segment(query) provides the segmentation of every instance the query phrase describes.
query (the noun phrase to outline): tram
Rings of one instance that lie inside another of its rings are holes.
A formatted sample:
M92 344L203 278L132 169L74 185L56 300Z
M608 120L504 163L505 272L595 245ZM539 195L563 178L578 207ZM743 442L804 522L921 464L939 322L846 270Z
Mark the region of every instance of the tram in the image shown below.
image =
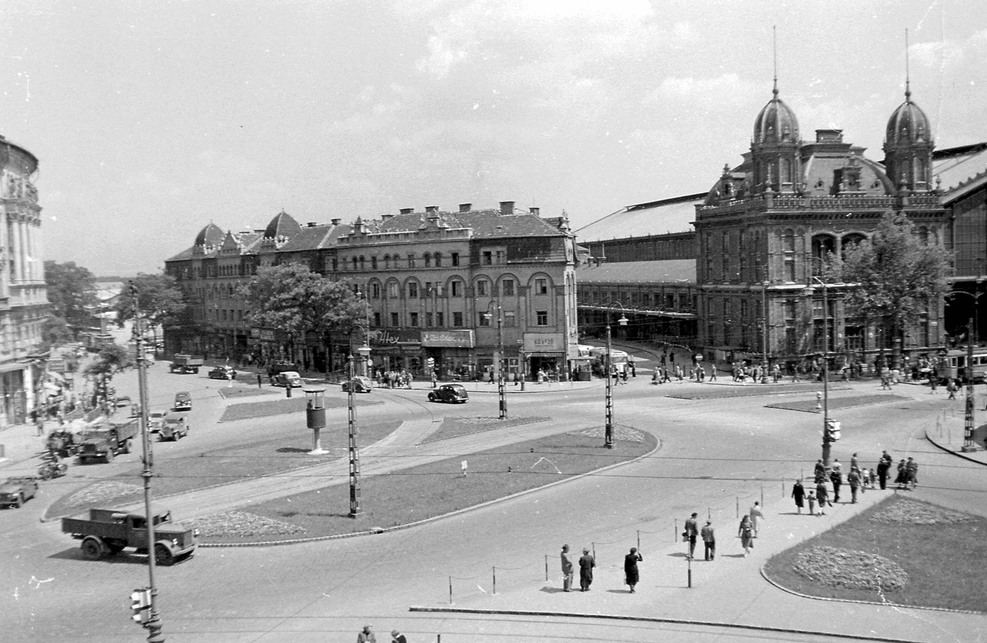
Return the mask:
M967 371L968 349L954 349L948 351L940 360L939 376L941 380L954 379L966 380ZM972 357L972 374L974 382L987 380L987 347L974 347Z

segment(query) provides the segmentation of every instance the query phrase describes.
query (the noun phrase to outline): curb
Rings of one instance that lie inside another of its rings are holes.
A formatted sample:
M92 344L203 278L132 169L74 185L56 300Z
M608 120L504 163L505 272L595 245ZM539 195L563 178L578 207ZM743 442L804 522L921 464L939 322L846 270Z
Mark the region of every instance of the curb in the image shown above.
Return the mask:
M573 481L581 478L635 462L650 456L661 448L662 444L661 439L656 436L656 447L650 451L632 459L582 473L513 494L447 513L434 516L417 521L387 528L373 527L366 530L344 534L337 534L296 539L242 543L199 543L199 548L225 548L275 546L299 544L356 537L382 534L410 528L473 511L479 509ZM622 425L628 428L643 432L639 429Z
M925 437L931 444L944 451L955 456L976 464L979 464L983 466L987 466L987 463L975 458L973 458L962 453L940 444L930 436L928 428L925 428Z
M740 630L752 630L756 631L814 636L824 636L844 640L877 641L892 643L915 643L913 640L842 633L836 633L817 631L713 621L680 619L672 618L603 614L588 614L572 612L533 611L523 610L492 610L469 608L449 608L410 606L409 611L415 613L451 613L485 615L507 615L617 620L680 625L695 625Z

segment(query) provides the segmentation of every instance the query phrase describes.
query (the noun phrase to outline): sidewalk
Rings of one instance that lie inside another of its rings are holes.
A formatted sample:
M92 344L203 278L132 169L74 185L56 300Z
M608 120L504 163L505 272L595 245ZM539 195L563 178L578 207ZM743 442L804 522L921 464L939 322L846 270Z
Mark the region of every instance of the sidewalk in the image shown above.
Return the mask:
M58 423L49 420L45 426L45 436L40 438L37 434L37 427L33 424L17 424L9 425L0 430L0 468L4 469L4 476L35 475L39 464L38 456L44 452L48 432Z
M964 409L958 405L957 408L949 411L944 411L937 420L935 427L928 427L925 432L927 440L935 446L956 456L972 462L987 465L987 450L983 449L985 430L982 428L974 432L975 437L973 441L977 449L970 451L964 451L965 439L965 422Z
M985 624L983 615L806 598L782 590L760 576L760 566L773 555L806 540L863 511L895 491L868 490L856 504L840 504L828 509L825 516L796 515L792 500L770 502L750 556L745 559L737 535L737 520L715 525L717 540L716 560L709 562L702 560L703 542L697 543L697 560L687 561L685 543L670 543L671 530L640 539L644 561L638 564L642 580L633 595L623 583L623 557L636 542L633 532L629 532L626 542L595 546L597 565L591 590L585 594L578 590L578 564L573 590L568 597L562 593L558 551L548 553L549 580L534 580L530 569L523 580L503 571L495 594L489 578L480 582L480 592L463 587L450 605L411 606L412 612L553 616L563 618L607 618L672 623L695 623L786 632L817 632L866 640L907 641L962 640L952 633L981 631ZM581 543L573 543L574 563L581 554ZM690 566L692 587L688 587ZM666 544L657 544L660 535Z

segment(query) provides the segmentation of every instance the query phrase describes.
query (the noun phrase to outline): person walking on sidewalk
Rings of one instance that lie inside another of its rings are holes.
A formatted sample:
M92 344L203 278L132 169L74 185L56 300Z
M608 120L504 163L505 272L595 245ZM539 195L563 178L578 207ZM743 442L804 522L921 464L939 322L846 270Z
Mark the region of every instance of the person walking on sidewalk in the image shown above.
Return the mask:
M698 514L694 512L685 522L685 532L684 534L688 543L688 558L690 559L694 558L694 552L696 545L699 532L697 517Z
M376 643L376 638L374 634L370 625L365 625L360 633L358 634L357 643Z
M589 548L583 548L583 554L579 560L580 572L580 580L581 592L589 591L591 585L593 580L593 568L596 566L595 559L590 553Z
M715 557L715 533L710 520L707 520L705 525L701 531L701 536L704 542L704 557L706 561L712 561Z
M819 502L820 510L820 515L825 515L825 508L827 505L832 506L832 504L829 500L828 495L828 490L824 480L818 482L816 486L816 495Z
M947 388L948 396L948 400L956 400L957 385L954 379L950 378L947 383L946 390Z
M738 536L744 549L744 557L748 556L750 549L753 545L754 532L751 523L749 515L746 515L742 517L738 530Z
M804 504L805 490L801 479L797 479L794 483L791 496L794 500L797 508L798 514L801 514Z
M392 639L392 643L407 643L407 638L396 629L391 632Z
M755 501L749 512L751 526L753 533L753 537L757 538L759 527L759 521L765 519L760 507L759 502Z
M905 466L905 488L908 490L914 490L915 486L917 486L917 477L918 463L910 456Z
M639 582L639 572L637 563L643 561L643 557L637 549L632 547L629 553L625 557L624 565L625 581L630 589L630 593L634 593L636 584Z
M810 515L816 516L815 506L816 508L816 498L814 490L810 489L807 494L807 498L810 514Z
M860 475L856 467L850 469L850 471L847 477L847 482L850 487L851 493L851 504L857 504L857 498L858 488L860 484Z
M569 545L565 544L562 548L561 555L561 568L563 576L563 592L571 592L572 583L574 576L574 568L572 558L569 549Z
M892 461L891 457L886 450L884 450L878 464L877 471L880 489L885 490L890 467Z
M840 490L842 483L842 475L840 469L835 466L831 472L830 477L833 487L833 498L832 502L839 503L840 499Z

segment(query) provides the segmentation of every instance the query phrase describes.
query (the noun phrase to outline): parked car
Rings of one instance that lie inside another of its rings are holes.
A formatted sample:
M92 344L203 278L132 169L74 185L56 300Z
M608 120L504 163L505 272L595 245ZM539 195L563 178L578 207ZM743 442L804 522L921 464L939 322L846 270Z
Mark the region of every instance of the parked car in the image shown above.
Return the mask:
M148 421L148 428L151 433L155 433L159 431L163 425L165 416L167 412L160 410L153 410L149 412Z
M236 378L237 372L233 367L225 365L220 365L210 370L207 376L211 379L215 379L232 380Z
M0 505L20 508L26 500L34 497L38 491L38 484L36 479L32 477L10 477L0 487Z
M159 439L163 441L168 440L176 441L187 436L190 429L187 414L173 411L165 415L163 424L159 432Z
M186 391L182 391L175 394L174 410L191 410L192 406L192 401L190 393Z
M372 392L373 384L370 378L362 376L355 376L352 379L342 383L341 387L343 392L348 392L352 386L354 393L368 393Z
M272 376L271 381L272 385L282 387L300 388L304 385L298 372L292 371L284 371Z
M433 402L458 403L465 403L469 398L468 393L462 384L450 383L440 385L435 389L431 390L428 395L428 401Z
M120 396L116 398L114 405L117 409L125 408L134 404L129 396Z

